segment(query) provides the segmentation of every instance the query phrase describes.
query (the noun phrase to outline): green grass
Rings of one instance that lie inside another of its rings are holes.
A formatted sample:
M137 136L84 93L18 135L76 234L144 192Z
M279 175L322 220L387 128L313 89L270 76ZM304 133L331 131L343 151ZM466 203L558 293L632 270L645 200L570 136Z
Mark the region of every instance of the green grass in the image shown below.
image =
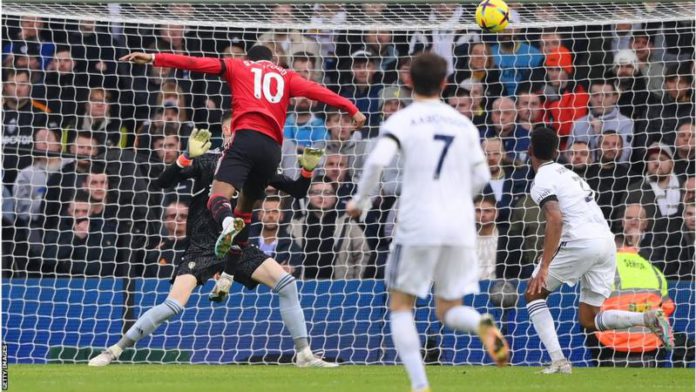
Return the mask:
M263 391L372 392L391 391L408 392L409 388L405 372L401 366L343 366L337 369L300 369L290 366L124 365L114 365L103 368L90 368L85 365L12 365L9 369L9 390L26 392L39 391L57 392L62 391L123 391L127 392L152 391L174 392L183 391L209 392L220 391ZM535 373L539 368L525 367L512 367L501 369L489 366L483 367L427 367L433 392L458 391L524 392L528 391L593 392L615 391L636 392L671 392L694 391L694 369L641 369L575 368L572 375L540 375Z

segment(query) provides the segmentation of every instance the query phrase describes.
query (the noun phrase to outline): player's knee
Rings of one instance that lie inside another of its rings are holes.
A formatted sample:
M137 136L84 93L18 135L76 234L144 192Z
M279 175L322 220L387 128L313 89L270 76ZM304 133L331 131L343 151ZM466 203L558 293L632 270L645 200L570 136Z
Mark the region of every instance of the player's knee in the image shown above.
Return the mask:
M592 332L596 330L597 330L594 319L594 317L590 317L588 316L582 317L582 315L579 319L579 322L582 328L587 332Z
M436 316L438 320L442 323L444 324L447 313L456 305L444 304L438 304L436 307Z

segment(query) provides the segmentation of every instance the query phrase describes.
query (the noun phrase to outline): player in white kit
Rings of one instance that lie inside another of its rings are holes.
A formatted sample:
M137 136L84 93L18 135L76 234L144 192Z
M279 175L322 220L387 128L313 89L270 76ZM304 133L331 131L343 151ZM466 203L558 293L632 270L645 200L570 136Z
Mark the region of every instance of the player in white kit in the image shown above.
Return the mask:
M433 283L437 317L445 326L461 332L478 333L486 349L496 363L502 366L507 363L509 352L508 345L489 315L481 315L473 307L462 306L462 296L479 292L475 220L473 199L483 188L490 178L489 170L479 143L479 132L471 121L440 100L440 94L445 85L447 66L444 59L430 52L414 57L410 69L414 93L413 104L391 116L382 126L380 139L366 162L356 197L347 204L347 212L355 218L371 207L371 194L378 184L383 168L389 164L398 150L401 154L403 176L397 227L385 273L386 284L390 294L391 332L396 349L407 370L414 391L430 391L420 350L421 346L414 320L413 309L416 297L426 298Z
M555 329L554 321L547 306L546 298L564 283L573 286L580 281L580 292L578 318L582 327L588 332L630 328L636 326L646 326L661 339L666 349L671 350L673 344L669 324L661 310L652 310L644 313L615 310L600 311L600 307L611 292L616 268L616 247L613 235L594 197L594 192L585 181L572 171L555 162L557 155L559 140L555 131L548 128L537 128L531 134L531 143L529 149L532 167L536 174L531 189L531 197L542 209L546 222L543 253L530 281L525 295L530 319L552 360L552 365L544 369L541 373L572 373L572 367L562 352Z

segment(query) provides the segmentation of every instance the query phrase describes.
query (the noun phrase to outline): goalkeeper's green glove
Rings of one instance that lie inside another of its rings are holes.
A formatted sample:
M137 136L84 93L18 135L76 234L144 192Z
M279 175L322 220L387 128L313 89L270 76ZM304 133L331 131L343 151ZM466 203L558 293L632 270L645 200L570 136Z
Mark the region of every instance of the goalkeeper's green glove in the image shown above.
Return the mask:
M206 153L210 149L211 145L211 133L206 129L194 129L189 136L187 150L185 154L187 158L192 159L200 156Z
M317 166L319 162L324 154L324 150L316 148L305 147L302 155L299 159L300 165L304 171L311 173Z

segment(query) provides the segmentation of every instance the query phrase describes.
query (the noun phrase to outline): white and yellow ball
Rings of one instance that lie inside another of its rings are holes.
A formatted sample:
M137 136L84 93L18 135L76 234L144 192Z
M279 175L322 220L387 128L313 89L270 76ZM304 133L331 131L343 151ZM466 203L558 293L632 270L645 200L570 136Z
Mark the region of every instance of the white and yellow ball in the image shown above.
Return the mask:
M501 32L508 26L510 17L510 11L508 6L503 0L483 0L477 7L475 15L476 22L485 32Z

